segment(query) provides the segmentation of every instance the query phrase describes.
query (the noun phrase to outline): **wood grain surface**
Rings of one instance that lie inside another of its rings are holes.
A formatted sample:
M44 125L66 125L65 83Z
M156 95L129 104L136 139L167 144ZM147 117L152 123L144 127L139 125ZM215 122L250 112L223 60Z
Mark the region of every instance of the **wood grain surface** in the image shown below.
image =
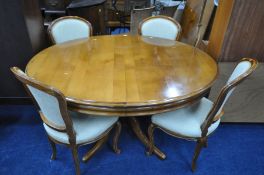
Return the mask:
M198 37L198 28L199 18L202 12L202 8L204 0L187 0L185 9L183 13L183 19L181 20L182 30L182 36L181 41L188 44L195 45L197 37ZM199 32L200 34L200 38L202 39L204 35L210 19L214 6L214 1L212 0L208 0L205 7L204 13L202 19L202 24L201 28Z
M100 106L104 108L119 107L126 111L128 106L137 108L144 106L149 109L157 107L161 113L160 105L169 105L173 102L173 108L184 102L190 102L200 97L212 84L216 78L218 70L216 62L207 54L194 47L179 42L157 38L123 35L117 36L96 36L89 39L79 40L53 46L39 53L31 60L27 66L26 71L29 76L58 89L64 94L69 102L79 104L84 106L91 105L94 107ZM136 110L133 108L130 111Z
M264 61L264 48L263 50L264 42L264 10L263 12L264 5L264 1L254 0L246 1L248 0L235 0L232 15L230 19L228 28L225 35L225 39L223 45L222 52L219 57L220 57L219 61L230 61L230 62L239 60L239 58L244 57L249 57L256 58L260 61Z
M42 16L39 7L38 1L32 0L16 0L11 2L9 1L1 1L0 10L0 23L1 21L0 38L1 43L0 50L1 54L0 75L0 80L1 84L0 91L0 104L28 104L28 97L20 83L16 80L10 71L10 67L14 66L18 66L24 69L31 57L40 51L47 47L47 42L45 37L45 33L44 29Z
M209 40L209 43L207 52L213 57L217 60L218 60L220 55L222 51L222 47L226 33L227 27L228 29L229 22L233 8L234 0L231 0L227 1L220 1L217 9L216 14L211 32ZM237 58L240 59L241 57Z
M264 5L264 1L254 0L249 1L247 0L231 0L229 1L219 1L219 6L217 11L210 38L209 40L208 53L219 61L224 62L234 62L240 60L240 58L246 57L255 58L259 61L264 61L264 51L263 47L264 43L264 10L263 12Z

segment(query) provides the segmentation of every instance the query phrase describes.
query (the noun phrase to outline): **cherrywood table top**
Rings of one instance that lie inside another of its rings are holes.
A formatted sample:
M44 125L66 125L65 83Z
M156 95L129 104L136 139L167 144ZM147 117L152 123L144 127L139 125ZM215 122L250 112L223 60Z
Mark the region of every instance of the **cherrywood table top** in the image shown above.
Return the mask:
M67 100L73 109L83 112L106 115L111 113L126 116L150 114L167 111L192 102L200 98L209 89L216 78L218 71L216 62L207 54L198 49L180 42L167 40L158 38L124 35L110 36L95 36L88 39L78 40L52 46L42 51L33 57L26 67L26 73L33 78L58 89L65 95Z

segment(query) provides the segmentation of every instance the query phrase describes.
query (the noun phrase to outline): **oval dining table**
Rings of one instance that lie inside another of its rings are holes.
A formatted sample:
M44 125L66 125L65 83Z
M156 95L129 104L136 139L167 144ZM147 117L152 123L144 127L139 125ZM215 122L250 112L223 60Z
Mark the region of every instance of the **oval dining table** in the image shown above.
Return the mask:
M218 71L218 67L214 59L204 52L194 47L180 42L158 38L127 35L107 35L105 36L93 36L88 39L84 39L76 40L52 46L40 52L31 59L26 68L26 74L31 77L41 82L54 87L61 91L65 96L70 110L88 114L92 114L100 116L119 116L128 118L137 137L148 147L149 140L141 129L136 117L146 116L169 111L194 103L203 97L208 91L217 77ZM164 159L166 156L156 146L154 152L159 158ZM88 155L83 159L89 159Z

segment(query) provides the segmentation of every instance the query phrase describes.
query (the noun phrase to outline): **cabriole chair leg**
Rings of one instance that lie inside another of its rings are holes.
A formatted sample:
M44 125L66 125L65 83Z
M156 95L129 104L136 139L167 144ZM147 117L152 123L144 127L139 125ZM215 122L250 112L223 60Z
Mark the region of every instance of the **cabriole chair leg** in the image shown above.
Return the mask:
M149 146L148 144L149 148L149 150L145 153L150 156L151 155L153 154L154 146L154 136L153 136L155 128L154 124L151 123L149 127L148 128L148 132L149 142Z
M119 121L116 123L115 130L115 134L113 138L113 149L115 153L120 154L121 152L121 151L118 147L118 142L120 135L122 127L121 123Z
M196 163L198 158L201 151L201 150L205 144L204 140L200 139L197 141L197 142L196 146L195 151L192 162L192 171L194 172L196 169Z
M75 166L76 174L76 175L80 175L80 167L78 155L78 147L76 146L74 146L70 149L72 149L72 154Z
M51 160L55 160L56 158L56 144L51 140L49 136L48 135L48 139L52 148L52 151Z

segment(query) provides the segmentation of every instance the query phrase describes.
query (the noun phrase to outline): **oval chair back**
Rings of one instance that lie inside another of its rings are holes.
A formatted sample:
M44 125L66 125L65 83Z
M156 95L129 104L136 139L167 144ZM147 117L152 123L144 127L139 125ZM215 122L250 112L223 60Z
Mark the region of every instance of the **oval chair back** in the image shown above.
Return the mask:
M139 35L157 37L172 40L179 40L179 39L181 32L181 27L179 23L171 17L159 15L160 16L156 16L150 17L142 21L139 25L139 32L138 30Z
M86 20L82 18L75 16L66 16L57 19L51 23L51 24L48 28L48 33L53 44L59 44L67 41L76 40L74 39L89 38L91 35L92 37L92 25Z
M223 112L222 111L225 104L235 89L237 85L238 85L244 81L248 76L252 74L252 73L257 67L258 63L256 60L249 58L244 58L238 63L226 84L222 89L217 99L207 117L203 123L201 127L202 133L202 137L204 137L207 135L208 129L214 121L216 121L221 117Z
M54 88L43 84L27 76L23 71L16 67L12 67L11 70L19 81L21 81L24 86L29 94L33 99L35 103L38 107L40 111L39 111L42 121L49 127L57 131L67 133L69 136L69 142L76 142L75 134L74 133L72 121L68 114L67 108L67 104L64 96L61 92Z

